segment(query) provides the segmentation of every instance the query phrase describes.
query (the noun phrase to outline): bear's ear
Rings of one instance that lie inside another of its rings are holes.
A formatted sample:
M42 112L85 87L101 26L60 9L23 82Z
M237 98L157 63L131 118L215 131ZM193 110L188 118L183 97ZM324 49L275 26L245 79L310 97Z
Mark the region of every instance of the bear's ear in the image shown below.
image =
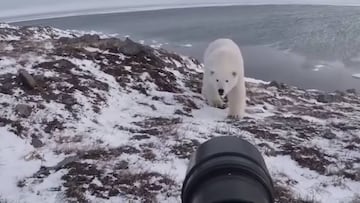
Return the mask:
M238 74L236 72L232 72L232 74L234 77Z
M210 75L213 75L215 72L214 71L210 71Z

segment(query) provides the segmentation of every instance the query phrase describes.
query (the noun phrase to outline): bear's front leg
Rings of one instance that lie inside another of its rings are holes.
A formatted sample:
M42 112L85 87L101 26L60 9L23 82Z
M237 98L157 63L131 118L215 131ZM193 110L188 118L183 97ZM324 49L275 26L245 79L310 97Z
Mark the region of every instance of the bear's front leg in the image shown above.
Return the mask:
M208 105L214 107L223 109L227 108L227 106L214 88L205 86L203 86L202 92L205 98Z
M226 104L218 93L215 89L212 89L211 93L212 95L212 106L218 108L223 109L227 108L227 105Z
M221 97L218 98L212 101L212 106L216 107L217 108L223 109L227 108L227 107L226 103L223 102L221 98Z
M228 95L229 103L229 109L228 118L237 120L243 118L245 114L246 100L245 84L240 82L239 84L232 89Z
M242 118L239 114L235 114L231 115L230 114L226 117L229 119L234 120L240 120Z

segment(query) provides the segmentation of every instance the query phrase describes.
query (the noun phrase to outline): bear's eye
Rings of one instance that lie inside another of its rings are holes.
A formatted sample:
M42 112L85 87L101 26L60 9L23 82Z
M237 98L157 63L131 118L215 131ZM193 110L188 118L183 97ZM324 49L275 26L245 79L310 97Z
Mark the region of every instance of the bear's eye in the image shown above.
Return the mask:
M226 80L226 83L230 82L228 81L230 80Z
M234 77L238 74L236 72L232 72L232 74Z
M220 82L218 81L220 80L216 79L217 82Z
M210 74L213 75L214 73L214 71L210 71Z

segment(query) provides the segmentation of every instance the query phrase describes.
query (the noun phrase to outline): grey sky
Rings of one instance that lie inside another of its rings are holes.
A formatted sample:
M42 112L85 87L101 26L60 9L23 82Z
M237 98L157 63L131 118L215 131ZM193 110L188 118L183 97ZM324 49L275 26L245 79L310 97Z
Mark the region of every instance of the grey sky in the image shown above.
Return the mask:
M186 7L206 5L227 5L232 4L236 5L241 4L321 4L344 5L360 5L360 0L222 0L220 4L218 0L135 0L137 1L131 0L0 0L0 21L11 21L49 17L83 14L112 12L128 10L136 10L178 7Z

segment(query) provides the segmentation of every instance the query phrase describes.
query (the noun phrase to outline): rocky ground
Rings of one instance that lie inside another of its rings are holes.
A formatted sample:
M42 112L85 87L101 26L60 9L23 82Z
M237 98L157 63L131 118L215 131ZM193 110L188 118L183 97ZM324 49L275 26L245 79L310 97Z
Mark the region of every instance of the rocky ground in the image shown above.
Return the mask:
M0 202L180 202L180 191L189 157L199 144L214 136L231 135L244 138L256 145L263 154L275 184L277 202L360 202L360 96L354 89L343 92L326 93L314 90L304 90L276 82L264 82L247 78L248 109L246 117L239 121L226 119L226 110L213 108L206 105L200 94L202 66L196 59L141 45L128 39L123 40L100 34L88 34L59 30L48 27L15 27L0 23L0 181Z

